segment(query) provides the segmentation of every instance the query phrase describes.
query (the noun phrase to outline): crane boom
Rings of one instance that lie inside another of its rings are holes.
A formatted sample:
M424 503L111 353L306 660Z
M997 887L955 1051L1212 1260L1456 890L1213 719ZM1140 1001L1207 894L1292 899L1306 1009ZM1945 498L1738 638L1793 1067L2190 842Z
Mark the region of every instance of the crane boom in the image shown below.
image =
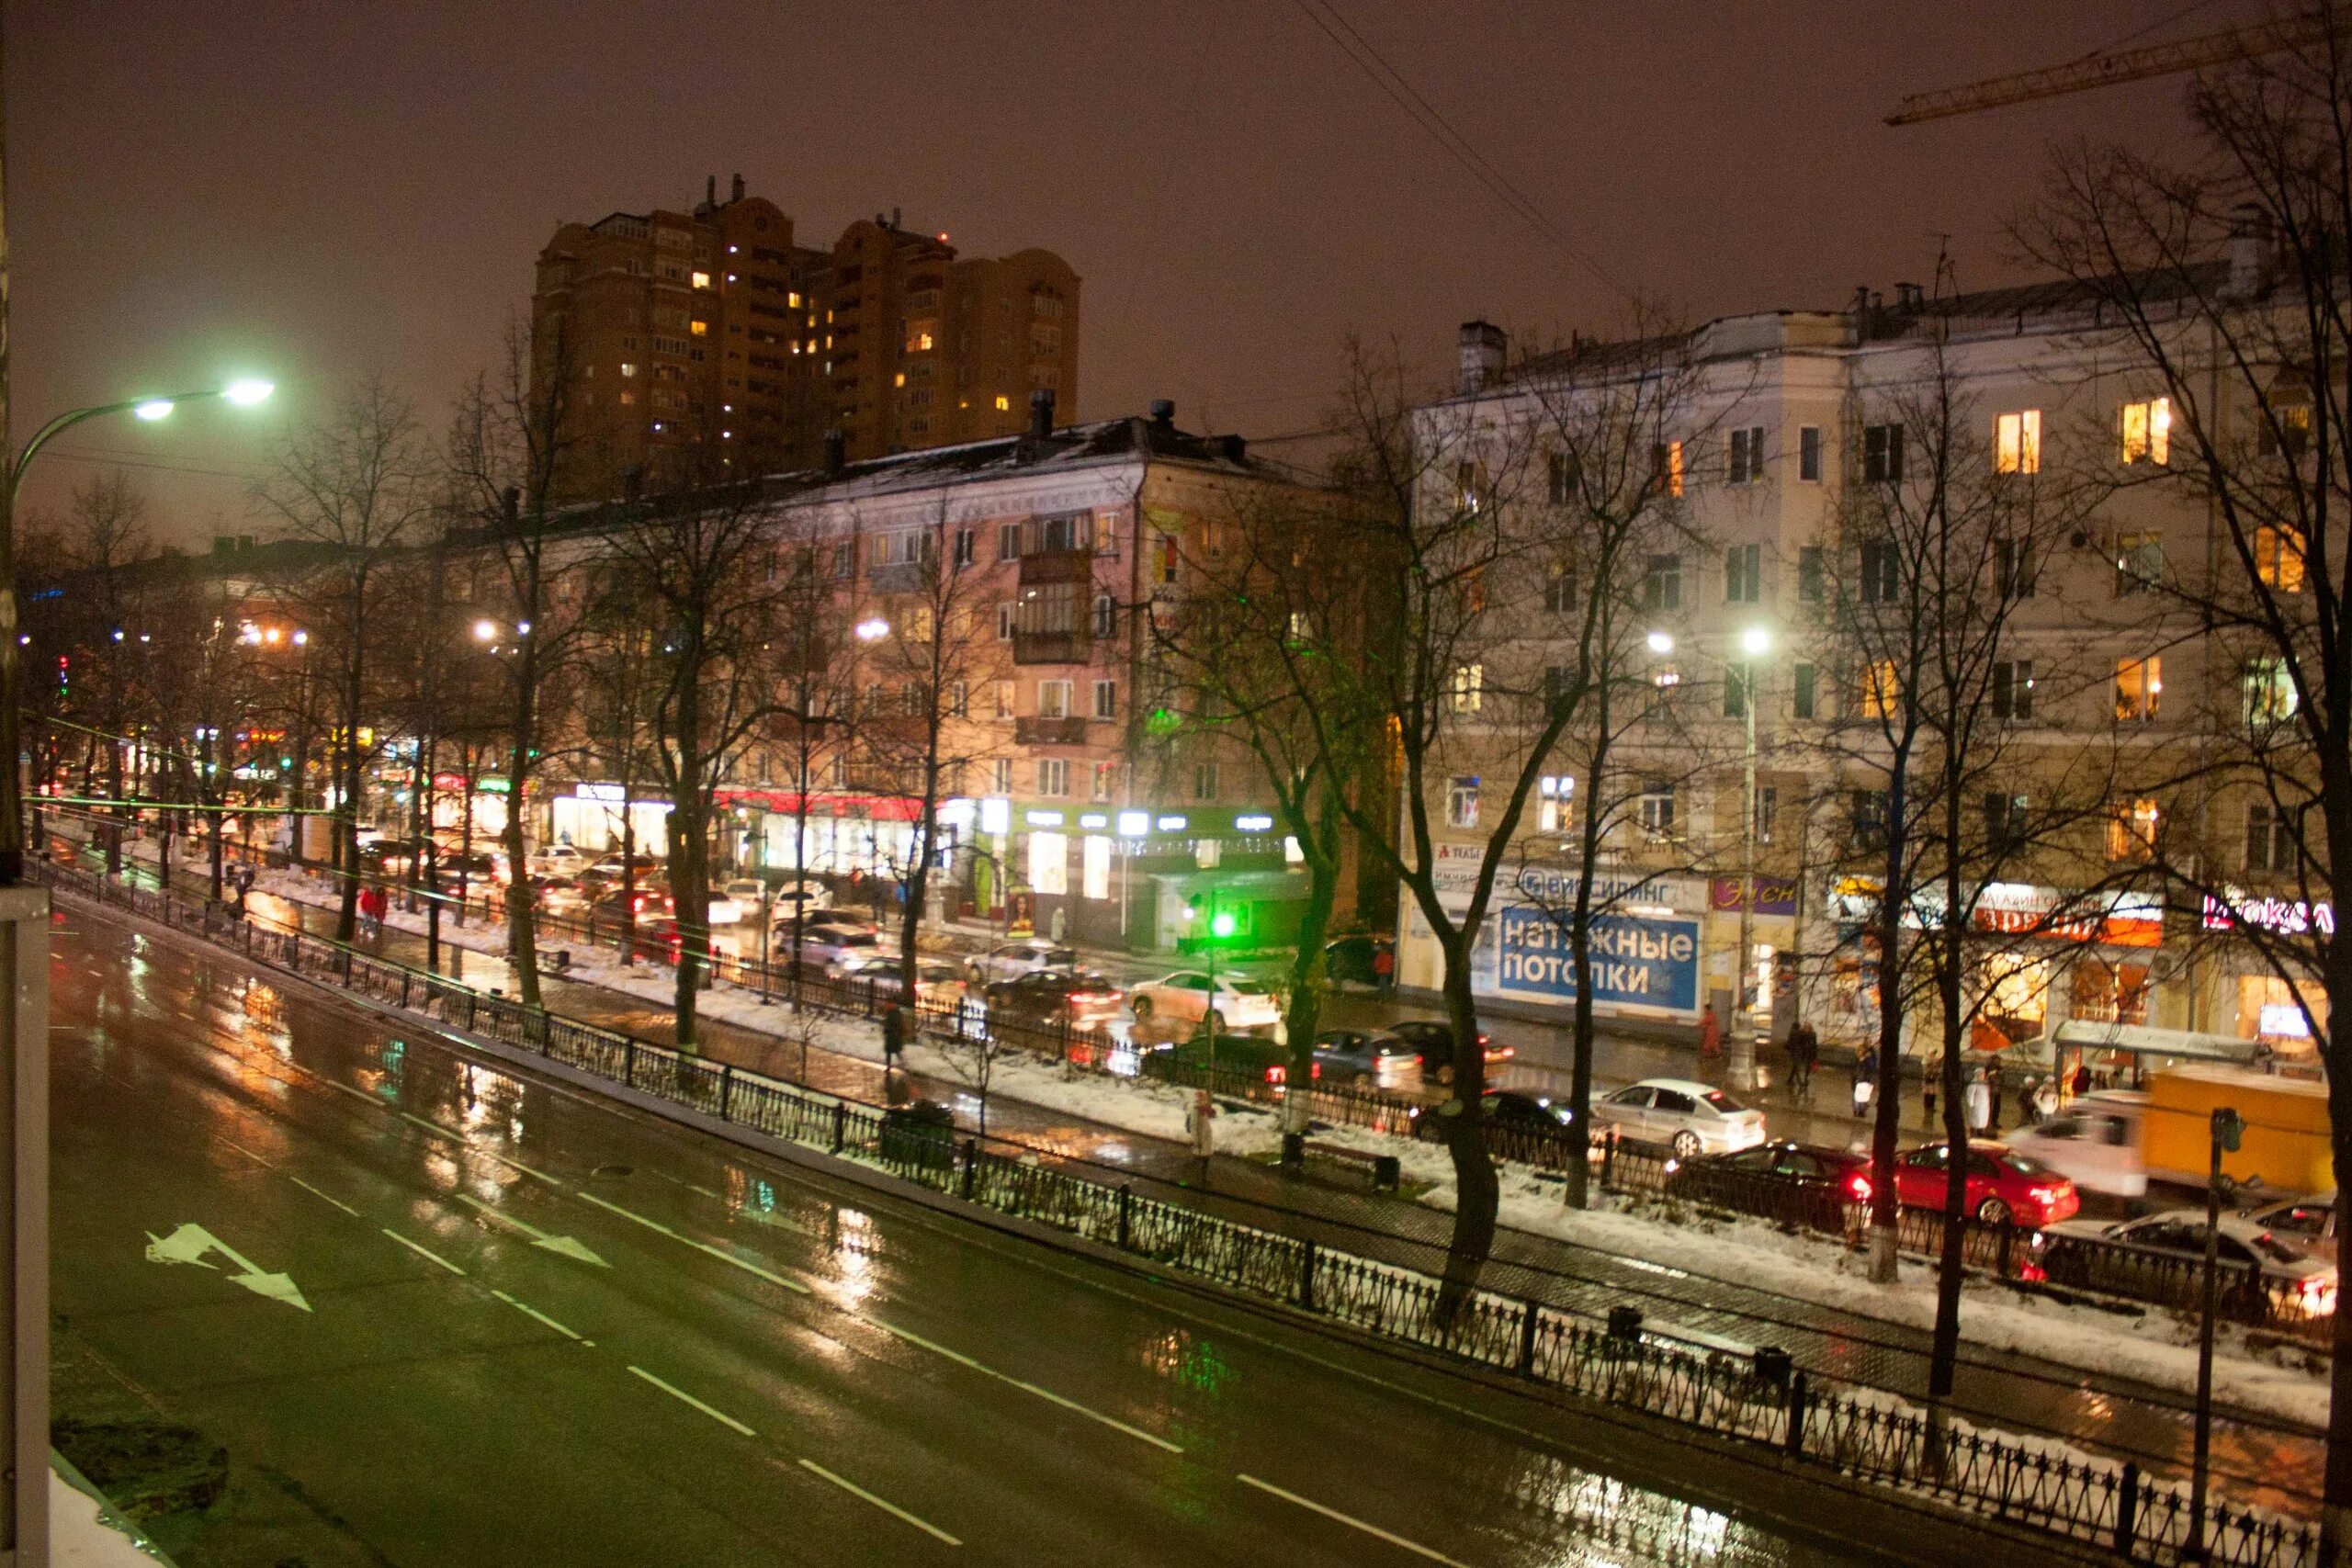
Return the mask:
M2302 15L2138 49L2094 55L2058 65L1905 96L1883 120L1888 126L1901 126L2246 60L2321 41L2333 28L2345 26L2352 7L2332 4Z

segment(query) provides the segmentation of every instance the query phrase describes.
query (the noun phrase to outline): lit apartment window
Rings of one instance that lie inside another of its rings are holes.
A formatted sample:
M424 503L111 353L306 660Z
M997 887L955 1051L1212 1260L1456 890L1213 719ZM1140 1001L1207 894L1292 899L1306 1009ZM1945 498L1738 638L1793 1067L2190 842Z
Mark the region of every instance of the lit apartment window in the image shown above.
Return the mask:
M788 291L786 299L787 308L798 309L803 301L800 295L797 291Z
M2119 536L2116 545L2116 570L2115 592L2119 597L2143 592L2159 584L2165 576L2165 550L2161 535L2151 532L2138 532Z
M633 362L622 362L619 367L622 378L633 378L637 375L638 367Z
M2146 722L2156 718L2162 689L2160 656L2135 659L2128 658L2118 660L2115 682L2115 712L2118 722Z
M1470 663L1457 666L1453 676L1452 700L1453 710L1458 713L1476 713L1481 709L1483 699L1483 663Z
M2041 418L2039 409L1996 414L1995 435L1995 457L1996 472L2004 474L2038 474L2040 464Z
M1685 472L1683 443L1677 441L1657 445L1653 449L1653 477L1663 492L1669 497L1681 497L1684 492Z
M2170 414L2169 399L2158 398L2121 405L2120 417L2120 461L2128 466L2144 461L2156 466L2168 466Z
M2162 818L2157 801L2143 797L2118 804L2109 824L2108 857L2112 861L2147 860L2153 854Z
M1573 775L1544 775L1539 782L1539 831L1549 832L1559 831L1569 826L1575 784Z
M1645 836L1655 840L1670 837L1674 830L1676 819L1675 785L1671 780L1650 780L1645 782L1637 803L1637 819Z
M1478 826L1480 781L1477 775L1450 777L1447 791L1447 825L1456 829L1474 829Z
M906 384L906 376L904 371L894 373L893 383L894 388L904 388Z
M691 322L689 326L690 335L697 337L707 336L708 332L708 322L697 320Z
M2305 556L2301 541L2286 529L2274 525L2264 525L2256 528L2253 540L2255 562L2258 577L2264 584L2282 593L2301 592L2305 578Z
M997 411L1005 412L1010 410L1011 405L1009 396L1002 394L998 394L994 400L994 406Z
M708 289L711 286L711 276L707 271L696 270L692 273L691 281L694 288L699 289Z
M2242 669L2243 711L2245 723L2256 728L2282 722L2291 717L2297 707L2297 694L2284 660L2275 657L2250 659Z
M1865 717L1885 719L1894 716L1899 710L1901 702L1901 686L1895 664L1892 660L1874 661L1865 666L1862 671L1860 704Z

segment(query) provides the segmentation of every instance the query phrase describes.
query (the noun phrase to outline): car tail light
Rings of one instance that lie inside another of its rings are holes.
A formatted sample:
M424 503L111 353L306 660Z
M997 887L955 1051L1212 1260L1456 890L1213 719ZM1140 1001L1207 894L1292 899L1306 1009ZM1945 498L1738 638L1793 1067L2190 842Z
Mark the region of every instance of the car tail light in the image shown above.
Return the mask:
M1284 1068L1279 1065L1269 1065L1265 1070L1265 1081L1271 1084L1280 1085L1285 1082L1286 1075Z
M1503 1060L1515 1057L1516 1052L1515 1047L1506 1045L1487 1050L1487 1054L1489 1059Z
M1856 1201L1868 1202L1871 1194L1871 1184L1868 1176L1858 1171L1849 1175L1846 1185L1849 1196Z
M1310 1063L1310 1080L1319 1080L1323 1065L1319 1063Z
M2071 1184L2063 1182L2037 1184L2029 1189L2030 1196L2036 1201L2046 1208L2051 1206L2071 1192Z

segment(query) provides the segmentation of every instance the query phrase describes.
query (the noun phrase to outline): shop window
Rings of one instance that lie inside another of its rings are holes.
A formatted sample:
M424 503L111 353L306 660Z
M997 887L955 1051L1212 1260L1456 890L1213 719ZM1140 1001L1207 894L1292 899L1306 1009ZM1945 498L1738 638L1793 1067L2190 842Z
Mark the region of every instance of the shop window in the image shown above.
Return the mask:
M1100 834L1087 836L1082 841L1082 896L1091 900L1102 900L1111 897L1112 839Z
M2241 1038L2265 1040L2276 1047L2308 1049L2312 1043L2313 1019L2324 1029L2329 1015L2324 993L2316 983L2297 987L2272 974L2239 976L2237 1032Z
M1031 830L1028 840L1029 881L1032 889L1039 895L1068 895L1068 864L1067 836L1057 832Z

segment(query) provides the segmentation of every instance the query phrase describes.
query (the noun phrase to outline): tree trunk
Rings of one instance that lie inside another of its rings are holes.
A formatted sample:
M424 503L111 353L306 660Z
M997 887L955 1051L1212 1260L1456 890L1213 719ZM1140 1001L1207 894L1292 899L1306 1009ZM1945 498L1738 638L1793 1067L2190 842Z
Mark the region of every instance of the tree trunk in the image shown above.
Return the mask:
M1904 814L1908 806L1900 756L1890 779L1885 821L1887 839L1884 881L1879 908L1879 965L1880 1020L1877 1080L1873 1101L1871 1226L1868 1253L1870 1280L1880 1284L1892 1283L1896 1274L1899 1210L1894 1186L1894 1164L1899 1134L1904 977L1900 960L1901 916L1907 898Z
M532 770L536 719L537 646L526 633L519 636L515 664L515 698L507 782L508 812L503 837L509 865L507 901L511 956L520 1001L533 1009L542 1005L536 951L536 911L526 868L526 784Z
M1474 1293L1480 1272L1491 1251L1499 1196L1498 1180L1487 1150L1483 1113L1485 1066L1471 987L1470 945L1477 933L1467 927L1444 944L1443 996L1453 1041L1452 1099L1439 1111L1457 1184L1457 1213L1442 1277L1437 1310L1441 1326L1450 1330Z

